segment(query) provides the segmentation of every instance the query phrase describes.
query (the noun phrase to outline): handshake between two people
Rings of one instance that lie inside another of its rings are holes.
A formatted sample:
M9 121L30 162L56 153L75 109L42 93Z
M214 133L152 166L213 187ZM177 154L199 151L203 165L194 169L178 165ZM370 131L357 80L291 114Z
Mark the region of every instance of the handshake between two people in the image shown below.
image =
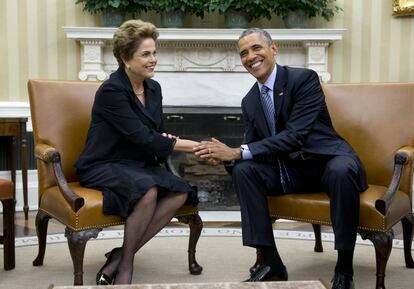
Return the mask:
M240 147L232 148L223 143L214 137L209 141L202 141L195 145L193 149L194 154L200 159L203 160L212 165L219 165L222 161L227 162L239 159L241 158L240 153Z
M212 165L217 165L223 162L237 160L241 158L240 151L240 147L232 148L223 143L216 138L212 138L209 140L199 142L190 140L182 139L178 137L171 134L163 133L162 135L171 139L175 139L176 141L174 148L175 151L190 152L194 153L199 159L207 162Z

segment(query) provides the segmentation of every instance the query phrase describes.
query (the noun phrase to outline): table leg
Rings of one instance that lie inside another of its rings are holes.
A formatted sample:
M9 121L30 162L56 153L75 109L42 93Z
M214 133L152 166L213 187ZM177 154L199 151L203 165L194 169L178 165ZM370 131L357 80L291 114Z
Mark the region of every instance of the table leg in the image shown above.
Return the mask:
M25 220L28 220L28 214L29 210L28 201L28 196L27 175L28 168L27 147L27 138L26 127L26 123L22 123L21 126L21 141L20 145L21 163L22 180L23 184L23 191L24 205L23 209L24 209Z
M16 162L17 164L16 157L16 137L12 137L12 140L9 147L10 153L9 152L10 158L11 178L14 185L14 199L16 203Z

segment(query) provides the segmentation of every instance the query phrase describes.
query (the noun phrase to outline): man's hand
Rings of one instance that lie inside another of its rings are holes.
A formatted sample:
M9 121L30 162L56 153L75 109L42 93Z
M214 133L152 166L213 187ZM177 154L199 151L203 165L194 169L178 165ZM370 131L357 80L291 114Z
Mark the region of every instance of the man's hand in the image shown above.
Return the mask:
M221 161L230 161L240 159L240 148L230 148L225 144L214 138L212 138L211 141L203 141L201 142L193 148L195 155L202 159L213 159Z

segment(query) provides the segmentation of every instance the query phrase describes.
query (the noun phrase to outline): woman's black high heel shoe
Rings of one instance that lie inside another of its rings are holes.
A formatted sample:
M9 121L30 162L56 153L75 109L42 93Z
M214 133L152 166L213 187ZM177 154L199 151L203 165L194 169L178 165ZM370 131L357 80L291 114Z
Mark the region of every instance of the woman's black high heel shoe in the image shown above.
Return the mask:
M115 253L117 251L122 249L122 247L116 247L114 248L110 251L105 253L104 256L107 258L109 258L111 254Z
M112 285L114 280L105 274L100 271L102 270L100 270L97 275L96 278L96 284L99 285Z
M115 252L122 249L120 247L116 247L118 248L115 248L111 251L105 254L105 257L107 257L107 260L98 272L96 278L96 284L99 285L112 285L114 280L115 279L108 276L102 272L105 267L111 262Z

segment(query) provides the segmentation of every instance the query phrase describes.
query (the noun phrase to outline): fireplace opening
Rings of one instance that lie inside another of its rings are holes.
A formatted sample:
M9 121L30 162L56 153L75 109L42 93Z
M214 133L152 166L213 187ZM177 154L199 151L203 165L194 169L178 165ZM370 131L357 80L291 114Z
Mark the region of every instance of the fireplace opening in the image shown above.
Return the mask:
M198 186L199 209L205 211L230 211L239 210L237 197L232 184L231 177L227 172L223 165L212 166L203 161L198 160L192 153L186 153L174 152L172 158L173 163L178 170L181 176L192 184ZM214 137L232 147L236 147L241 145L243 141L244 127L240 112L230 113L209 111L208 112L194 113L165 113L164 119L166 131L182 138L192 139L197 141L208 140Z

